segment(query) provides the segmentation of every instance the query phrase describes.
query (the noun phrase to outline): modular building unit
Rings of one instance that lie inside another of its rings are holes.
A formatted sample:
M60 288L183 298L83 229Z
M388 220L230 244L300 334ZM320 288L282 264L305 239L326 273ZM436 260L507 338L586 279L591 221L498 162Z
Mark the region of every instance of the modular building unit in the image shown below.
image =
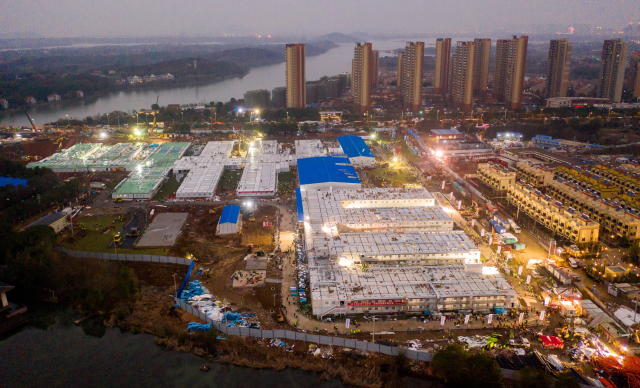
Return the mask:
M242 227L242 223L241 212L240 206L236 205L228 205L223 208L216 230L216 235L227 235L239 233Z

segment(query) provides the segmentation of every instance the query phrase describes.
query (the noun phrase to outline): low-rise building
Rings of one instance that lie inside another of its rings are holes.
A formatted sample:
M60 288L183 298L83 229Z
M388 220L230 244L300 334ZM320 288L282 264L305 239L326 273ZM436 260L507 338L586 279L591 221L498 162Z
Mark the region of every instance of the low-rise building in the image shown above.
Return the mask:
M323 156L319 157L302 158L297 161L298 169L298 177L299 185L302 191L307 190L329 188L329 187L338 188L361 188L361 182L355 169L348 158L329 156Z
M494 163L481 163L477 165L477 173L480 180L496 191L506 191L510 185L514 184L516 179L516 172L503 167Z
M553 232L568 239L569 240L579 244L585 244L597 242L599 237L599 224L585 215L570 207L566 207L563 203L555 200L532 186L521 181L517 181L507 192L507 200L519 209L524 212L537 222Z
M218 222L216 229L216 235L226 235L235 234L240 232L242 228L242 222L241 211L240 206L236 205L226 205L223 209Z
M607 179L594 174L581 168L577 167L559 166L555 168L555 176L573 182L578 186L585 190L593 192L605 198L613 198L619 193L620 188Z
M525 161L521 162L516 162L516 169L518 174L518 178L538 188L547 186L554 178L554 174L553 170L551 170L541 165L538 165Z
M347 156L353 165L366 166L371 166L375 164L375 158L369 147L360 136L339 136L337 139L343 151Z
M562 177L552 181L547 188L547 193L569 205L581 212L586 214L591 218L599 223L601 227L601 233L605 233L611 237L626 237L632 240L640 239L640 216L628 211L618 204L613 201L604 200L600 197L592 192L585 191L578 186L562 179Z
M47 102L51 103L54 102L59 102L63 99L62 98L59 94L53 93L54 94L49 94L47 97Z
M40 225L47 226L53 229L56 234L60 232L66 228L69 224L69 220L67 214L60 212L54 212L46 215L40 218L27 226L27 228Z

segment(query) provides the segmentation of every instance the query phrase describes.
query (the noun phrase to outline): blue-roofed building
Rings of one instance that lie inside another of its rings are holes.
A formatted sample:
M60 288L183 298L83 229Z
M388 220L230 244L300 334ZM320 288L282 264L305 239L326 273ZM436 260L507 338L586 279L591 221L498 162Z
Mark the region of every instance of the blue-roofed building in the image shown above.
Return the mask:
M240 209L240 206L236 205L228 205L223 208L216 230L216 235L227 235L234 234L238 233L241 229L242 225L242 221Z
M26 186L29 180L25 179L10 177L0 177L0 187L11 186L17 187L22 186Z
M369 166L375 164L375 158L369 147L361 137L348 135L349 136L339 136L337 139L344 153L354 165L362 165Z
M361 182L355 169L351 163L349 158L344 157L326 156L320 157L302 158L298 160L298 178L300 189L321 189L330 187L339 188L361 188Z
M538 134L531 138L532 146L545 149L561 149L562 146L559 140L547 135Z

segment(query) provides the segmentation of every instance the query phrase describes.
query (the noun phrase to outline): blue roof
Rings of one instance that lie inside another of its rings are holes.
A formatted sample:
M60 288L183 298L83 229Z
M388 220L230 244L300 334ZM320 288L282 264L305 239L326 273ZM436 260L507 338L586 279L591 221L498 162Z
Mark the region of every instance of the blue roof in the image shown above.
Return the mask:
M461 132L457 131L459 130L455 128L451 128L449 129L431 129L430 132L436 135L461 135Z
M300 188L296 188L295 190L296 198L297 218L298 223L299 222L303 222L304 220L304 212L303 208L302 197Z
M25 179L9 177L0 177L0 187L4 187L10 185L17 187L20 186L26 186L29 180Z
M337 139L346 155L351 158L354 157L374 157L371 151L362 138L358 136L341 136L337 138Z
M218 224L228 223L237 223L240 213L240 206L236 205L228 205L223 208Z
M353 183L360 184L361 182L354 167L351 164L348 158L329 156L323 156L321 157L314 157L298 159L298 177L300 186L311 184L332 182L339 183Z

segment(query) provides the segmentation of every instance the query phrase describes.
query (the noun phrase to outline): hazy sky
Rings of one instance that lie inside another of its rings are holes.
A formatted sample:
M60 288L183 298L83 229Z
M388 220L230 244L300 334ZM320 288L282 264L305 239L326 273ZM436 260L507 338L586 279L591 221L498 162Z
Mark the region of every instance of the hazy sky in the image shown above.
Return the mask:
M314 35L331 32L408 33L491 31L498 29L514 29L521 24L575 24L582 23L620 27L633 19L640 20L640 0L223 0L0 0L0 33L34 33L52 37L83 36L127 36L218 35L224 33L248 34L257 33Z

